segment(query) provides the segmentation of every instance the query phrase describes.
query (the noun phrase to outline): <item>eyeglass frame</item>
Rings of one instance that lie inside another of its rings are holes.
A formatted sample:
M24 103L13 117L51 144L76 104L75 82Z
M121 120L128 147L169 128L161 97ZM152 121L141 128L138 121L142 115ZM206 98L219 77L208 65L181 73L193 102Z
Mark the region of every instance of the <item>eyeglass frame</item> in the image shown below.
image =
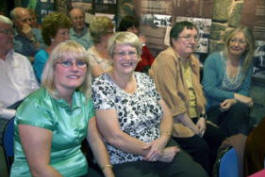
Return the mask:
M131 57L137 57L138 53L135 51L130 51L128 52L123 51L119 52L114 52L114 55L118 55L120 57L126 57L124 56L129 55Z
M68 68L73 67L73 66L75 62L75 66L80 69L84 69L88 67L88 63L82 60L76 60L74 63L73 60L65 59L67 60L62 60L55 63L58 64L59 64L65 68ZM81 62L82 65L81 66L79 62ZM68 62L69 62L69 64L65 63Z
M198 42L200 40L200 36L199 35L195 36L190 35L188 34L189 35L180 36L177 38L182 38L187 41L191 41L192 38L195 42Z
M13 29L0 29L0 33L8 35L14 35L14 33L15 33Z

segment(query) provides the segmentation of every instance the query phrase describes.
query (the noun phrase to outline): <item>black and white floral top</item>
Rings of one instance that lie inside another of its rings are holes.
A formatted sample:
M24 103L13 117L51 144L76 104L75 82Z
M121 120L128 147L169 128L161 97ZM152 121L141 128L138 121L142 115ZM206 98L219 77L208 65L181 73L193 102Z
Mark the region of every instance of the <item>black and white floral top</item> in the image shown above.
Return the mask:
M92 86L93 90L93 96L95 109L98 110L114 109L117 111L118 119L120 126L122 131L126 133L132 137L134 137L144 142L151 142L159 137L160 137L160 124L163 113L160 105L158 102L161 98L157 91L153 82L146 74L140 73L135 72L134 75L136 79L137 84L137 88L135 92L131 94L126 92L117 85L114 82L108 74L104 74L95 79ZM136 155L125 152L107 143L107 147L110 157L111 164L118 164L122 163L135 161L142 160L143 157L139 155Z

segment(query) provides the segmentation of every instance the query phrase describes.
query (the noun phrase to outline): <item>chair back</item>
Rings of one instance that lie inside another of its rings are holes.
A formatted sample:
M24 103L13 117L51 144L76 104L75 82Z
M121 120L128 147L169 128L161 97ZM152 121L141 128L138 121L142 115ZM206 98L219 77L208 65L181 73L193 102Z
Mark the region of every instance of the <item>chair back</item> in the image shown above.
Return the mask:
M3 137L3 145L5 153L7 164L8 168L10 169L13 159L14 153L13 145L14 129L14 118L13 118L9 120L5 129Z
M226 152L225 152L221 159L219 169L219 177L239 177L239 164L236 150L233 148L229 148L231 149Z

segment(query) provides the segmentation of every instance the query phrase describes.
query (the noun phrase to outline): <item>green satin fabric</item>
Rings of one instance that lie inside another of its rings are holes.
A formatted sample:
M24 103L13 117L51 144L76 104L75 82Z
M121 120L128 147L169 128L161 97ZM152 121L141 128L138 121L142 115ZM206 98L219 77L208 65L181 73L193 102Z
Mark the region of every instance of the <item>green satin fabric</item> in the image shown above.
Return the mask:
M92 99L87 100L83 94L79 92L74 92L72 100L72 108L62 99L53 99L44 87L29 96L21 105L18 109L15 121L15 128L14 145L15 157L11 172L11 177L27 177L31 176L24 152L22 148L18 132L18 124L26 124L50 130L53 135L51 145L50 164L64 176L69 177L81 176L87 173L87 164L86 159L80 149L82 140L86 137L88 124L89 119L95 115Z

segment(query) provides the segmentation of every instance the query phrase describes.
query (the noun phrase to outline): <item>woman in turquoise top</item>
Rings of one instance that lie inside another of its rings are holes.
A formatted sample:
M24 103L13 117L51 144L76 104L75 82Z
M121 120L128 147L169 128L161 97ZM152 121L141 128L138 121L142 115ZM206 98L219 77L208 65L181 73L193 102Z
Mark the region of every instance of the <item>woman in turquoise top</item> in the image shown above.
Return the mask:
M249 109L253 104L253 100L249 95L249 91L251 83L251 78L253 67L252 63L254 48L254 39L250 30L247 27L241 26L230 31L225 37L225 47L224 51L211 54L206 60L204 64L203 85L204 91L207 99L208 107L208 119L219 125L228 136L239 133L247 134L249 127Z
M85 49L79 44L73 41L67 41L60 44L53 50L44 70L42 83L42 87L27 98L18 109L15 121L15 129L14 142L15 156L11 171L11 177L49 176L56 177L62 176L69 177L83 176L88 175L93 177L98 176L95 171L89 169L84 155L80 149L82 140L87 137L89 143L96 159L103 172L106 177L113 177L112 169L106 167L111 167L109 164L109 158L104 144L96 128L95 115L93 105L91 98L91 86L90 88L91 77Z
M35 54L34 59L33 67L36 77L37 78L39 82L41 82L41 78L42 76L43 70L51 52L59 43L64 41L69 40L69 30L71 26L71 22L70 18L65 15L66 14L56 12L52 12L54 13L51 13L45 17L42 23L42 36L45 43L45 44L49 46L45 49L41 49Z

